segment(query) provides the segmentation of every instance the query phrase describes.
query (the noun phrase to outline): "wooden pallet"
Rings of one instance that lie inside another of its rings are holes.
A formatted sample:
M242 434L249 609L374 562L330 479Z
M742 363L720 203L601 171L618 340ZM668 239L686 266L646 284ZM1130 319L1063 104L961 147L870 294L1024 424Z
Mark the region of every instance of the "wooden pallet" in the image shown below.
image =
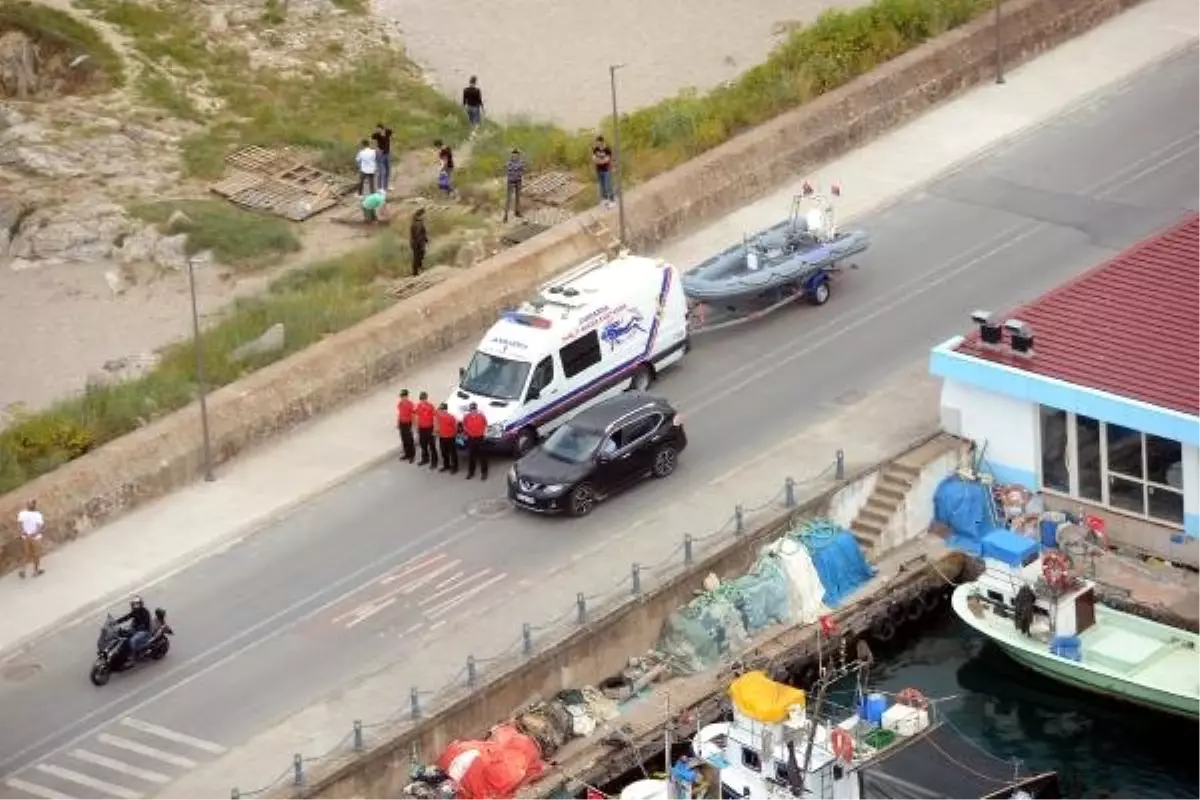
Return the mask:
M354 188L352 182L301 162L286 148L280 150L251 146L231 154L226 161L238 170L233 175L210 187L213 192L244 208L282 216L293 221L303 221L335 205L340 198Z
M555 172L548 172L537 176L522 187L523 194L539 202L554 206L563 206L583 191L585 187L571 173Z
M232 166L248 171L275 174L300 163L288 150L278 150L254 146L247 146L227 156L226 162Z
M324 196L272 179L261 179L257 184L246 186L226 196L231 202L250 210L276 214L292 221L301 222L337 204L337 198L329 195Z

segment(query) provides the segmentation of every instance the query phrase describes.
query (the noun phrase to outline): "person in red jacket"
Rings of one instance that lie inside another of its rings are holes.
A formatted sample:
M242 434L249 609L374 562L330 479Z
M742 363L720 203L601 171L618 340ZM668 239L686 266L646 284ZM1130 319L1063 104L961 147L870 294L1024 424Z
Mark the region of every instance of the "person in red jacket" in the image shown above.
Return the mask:
M413 424L415 413L415 404L410 400L408 389L402 389L399 394L399 400L396 407L397 423L402 449L400 460L413 463L415 459L415 444L413 432Z
M419 400L415 408L415 413L417 424L418 440L421 452L421 459L418 463L419 467L429 463L431 469L438 469L438 456L435 443L434 426L436 411L433 405L429 402L427 393L423 391L419 395Z
M484 445L484 438L488 424L485 416L478 409L477 403L473 402L469 406L468 412L463 419L463 425L464 433L467 438L468 465L466 479L472 479L478 464L481 480L486 480L488 473L488 460Z
M458 470L458 456L455 438L457 433L457 421L453 414L449 411L447 403L443 402L439 405L436 418L437 435L441 454L442 464L441 471L456 474Z

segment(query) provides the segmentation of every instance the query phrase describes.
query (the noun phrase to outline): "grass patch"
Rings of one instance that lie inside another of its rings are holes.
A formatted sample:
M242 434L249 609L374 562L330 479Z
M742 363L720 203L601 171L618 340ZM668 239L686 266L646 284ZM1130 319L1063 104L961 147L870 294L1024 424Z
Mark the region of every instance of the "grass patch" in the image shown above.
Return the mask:
M292 224L281 218L243 210L221 200L185 200L142 203L131 206L130 212L143 220L156 224L163 233L187 233L186 251L189 255L209 249L219 262L236 267L261 267L277 261L283 256L301 250L301 243ZM186 221L178 222L168 232L167 223L176 210L186 216Z
M86 60L71 70L84 78L85 89L102 91L121 86L126 81L121 57L94 28L69 13L25 0L0 0L0 33L10 30L22 31L41 45L43 59L58 51L65 55L68 64L79 56L88 56Z

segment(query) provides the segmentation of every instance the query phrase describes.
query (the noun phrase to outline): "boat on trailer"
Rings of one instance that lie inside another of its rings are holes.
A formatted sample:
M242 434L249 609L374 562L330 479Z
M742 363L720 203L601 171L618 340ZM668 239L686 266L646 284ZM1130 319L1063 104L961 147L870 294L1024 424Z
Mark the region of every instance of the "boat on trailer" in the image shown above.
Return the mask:
M868 234L860 230L840 231L837 226L834 199L840 196L840 190L835 184L828 195L818 192L806 181L800 194L794 196L789 217L775 226L744 237L742 241L685 272L682 279L683 291L693 306L744 315L772 307L803 297L820 306L830 298L830 275L841 268L846 260L867 250L869 246Z

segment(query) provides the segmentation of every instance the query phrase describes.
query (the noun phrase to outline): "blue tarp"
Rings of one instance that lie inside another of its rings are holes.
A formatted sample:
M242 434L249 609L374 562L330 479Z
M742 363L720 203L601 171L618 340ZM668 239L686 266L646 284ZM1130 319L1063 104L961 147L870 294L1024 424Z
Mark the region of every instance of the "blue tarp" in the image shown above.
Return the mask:
M828 520L816 520L807 522L797 530L790 533L789 537L801 542L808 551L825 591L823 603L831 608L838 606L848 595L875 575L875 571L867 561L852 533Z
M952 475L941 482L934 494L934 520L950 528L951 533L946 542L947 546L964 551L979 556L983 538L998 526L994 516L994 504L991 487L976 481L967 480L957 475Z
M981 553L982 557L993 559L1012 567L1020 568L1026 565L1038 551L1038 543L1032 540L1006 529L997 529L986 535L982 540Z

